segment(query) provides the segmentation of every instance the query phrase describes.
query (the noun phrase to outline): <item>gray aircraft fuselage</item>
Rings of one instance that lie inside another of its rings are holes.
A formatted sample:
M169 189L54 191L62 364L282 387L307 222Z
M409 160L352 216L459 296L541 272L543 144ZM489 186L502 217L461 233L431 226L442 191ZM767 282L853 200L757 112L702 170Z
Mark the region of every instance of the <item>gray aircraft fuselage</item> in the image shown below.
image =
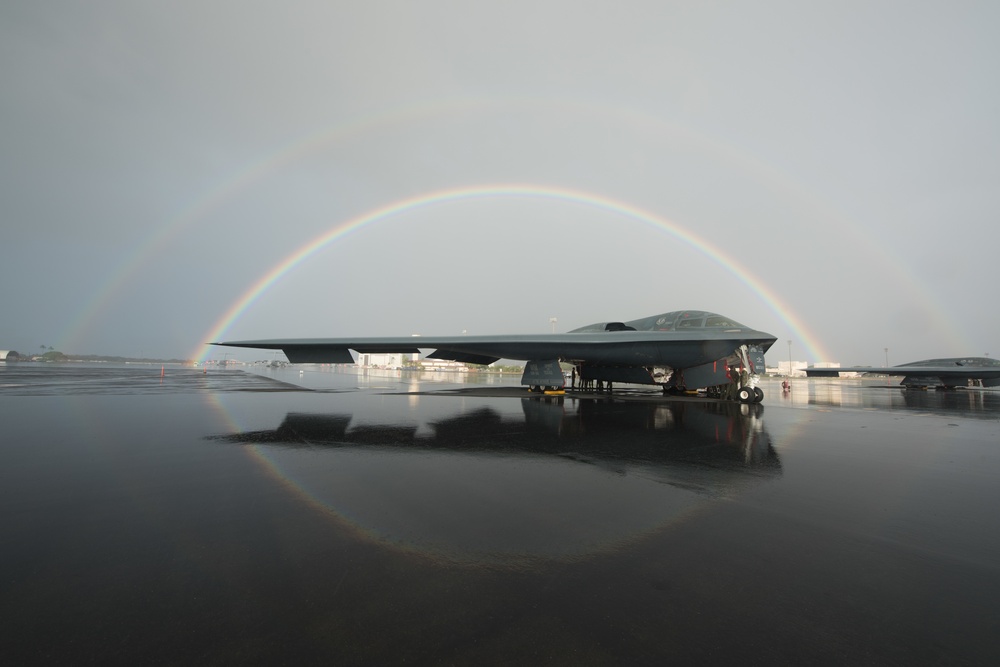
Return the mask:
M434 349L428 357L478 364L489 364L501 359L523 360L530 363L568 362L587 372L590 378L664 385L657 378L672 373L676 383L686 370L693 384L677 383L690 388L728 383L726 369L740 351L755 350L749 363L760 367L752 370L763 373L763 354L777 339L773 335L752 329L725 317L710 312L689 310L665 313L626 322L600 322L564 333L536 334L338 338L314 338L230 341L212 344L236 347L282 350L291 363L355 363L351 350L361 353L415 353L422 349Z
M292 363L354 363L349 350L372 353L412 353L424 349L435 349L434 358L480 358L479 363L490 363L502 358L517 360L554 359L600 365L690 367L722 359L730 355L741 345L756 345L764 352L776 341L776 337L704 311L677 311L627 322L601 322L564 333L533 334L341 338L313 338L231 341L212 344L224 346L282 350Z
M971 379L980 381L984 387L1000 386L1000 360L983 357L957 357L953 358L938 358L912 362L890 367L863 367L805 368L808 377L839 377L840 372L885 374L891 376L902 376L901 386L918 388L933 387L953 388L968 385Z

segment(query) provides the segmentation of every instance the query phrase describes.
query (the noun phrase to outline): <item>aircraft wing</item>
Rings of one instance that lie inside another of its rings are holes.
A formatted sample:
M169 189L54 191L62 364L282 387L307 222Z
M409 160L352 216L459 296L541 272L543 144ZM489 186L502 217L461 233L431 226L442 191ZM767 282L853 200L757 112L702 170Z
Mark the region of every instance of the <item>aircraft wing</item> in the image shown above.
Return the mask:
M765 351L776 339L765 333L748 330L730 332L696 330L692 331L627 331L577 332L554 334L481 336L337 338L231 341L211 343L224 346L276 350L282 350L291 363L355 363L351 350L361 353L415 353L422 349L434 349L431 358L487 365L501 359L528 360L555 359L612 365L635 366L663 365L678 368L686 368L726 357L741 345L756 345Z
M838 377L839 373L845 372L885 374L892 376L915 377L937 377L941 379L995 379L1000 378L1000 366L953 365L909 365L889 367L852 367L818 368L806 367L807 377Z

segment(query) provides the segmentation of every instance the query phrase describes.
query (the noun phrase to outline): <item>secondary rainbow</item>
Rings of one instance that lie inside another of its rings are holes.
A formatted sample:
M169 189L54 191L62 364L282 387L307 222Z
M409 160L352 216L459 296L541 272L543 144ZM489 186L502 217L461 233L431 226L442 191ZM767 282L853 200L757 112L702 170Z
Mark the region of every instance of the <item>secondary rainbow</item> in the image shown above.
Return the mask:
M80 336L102 319L116 294L132 283L129 278L137 273L149 257L162 251L183 232L265 176L313 151L390 127L459 113L496 112L511 113L541 110L558 111L567 116L589 115L622 123L627 127L641 127L645 135L683 139L722 159L724 163L751 174L772 189L809 203L821 218L829 221L828 229L846 230L858 240L857 247L868 251L887 267L886 275L913 295L915 300L926 301L928 297L913 269L906 266L890 247L879 245L876 251L859 225L831 207L776 168L713 137L700 134L692 128L670 122L641 110L591 100L538 97L522 98L460 97L434 100L363 115L280 146L248 164L177 211L145 241L124 256L120 265L110 271L88 298L83 299L59 338L59 348L68 349L77 344ZM931 304L932 312L941 314L937 320L942 327L949 327L957 349L971 348L966 338L953 323L956 319L942 315L948 311L943 303Z
M692 246L725 268L758 295L765 304L787 324L804 346L813 360L825 360L830 357L818 340L777 295L728 254L692 232L662 217L634 206L606 197L564 188L518 184L467 187L437 191L400 200L373 210L334 226L330 230L311 240L272 267L229 307L203 338L206 342L219 340L224 332L266 291L299 264L332 242L366 225L414 210L456 201L506 197L534 198L566 201L591 206L649 224ZM201 347L190 356L201 361L209 354L206 347Z

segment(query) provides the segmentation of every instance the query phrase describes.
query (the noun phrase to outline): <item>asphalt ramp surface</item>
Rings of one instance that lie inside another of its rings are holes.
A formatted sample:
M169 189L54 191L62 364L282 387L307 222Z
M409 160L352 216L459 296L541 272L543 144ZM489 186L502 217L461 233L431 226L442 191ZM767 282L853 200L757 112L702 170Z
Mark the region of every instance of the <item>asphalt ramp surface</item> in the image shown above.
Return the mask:
M531 396L509 378L502 380L312 369L243 370L170 367L10 364L0 370L0 547L0 659L4 664L469 663L645 664L667 660L706 663L990 664L1000 657L995 631L1000 617L1000 401L993 391L912 392L861 381L800 380L783 393L778 380L766 382L762 406L667 398L640 388L553 397Z

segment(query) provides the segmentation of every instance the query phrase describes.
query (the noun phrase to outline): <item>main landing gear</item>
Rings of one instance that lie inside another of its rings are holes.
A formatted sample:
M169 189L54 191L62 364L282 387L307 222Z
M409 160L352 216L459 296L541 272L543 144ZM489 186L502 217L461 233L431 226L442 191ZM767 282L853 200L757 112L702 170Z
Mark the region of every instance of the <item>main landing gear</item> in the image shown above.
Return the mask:
M739 386L735 384L712 386L706 389L706 396L717 400L736 401L744 403L760 403L764 397L764 393L758 386Z
M755 387L741 387L737 392L737 397L740 402L747 403L758 403L762 401L764 397L764 392L759 387L753 386Z

